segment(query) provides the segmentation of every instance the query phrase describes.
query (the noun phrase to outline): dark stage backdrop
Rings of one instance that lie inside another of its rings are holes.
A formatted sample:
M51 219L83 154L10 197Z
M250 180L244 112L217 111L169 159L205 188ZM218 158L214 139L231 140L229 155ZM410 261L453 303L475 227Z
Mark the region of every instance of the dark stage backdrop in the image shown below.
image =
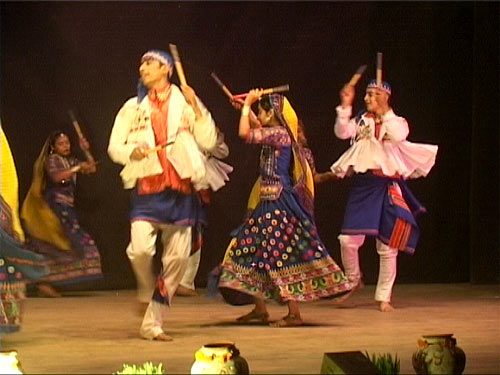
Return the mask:
M358 86L355 110L361 109L364 89L369 79L374 78L376 52L384 53L384 78L392 84L394 112L407 118L411 126L410 141L438 144L440 148L435 167L427 178L408 182L429 212L420 217L421 237L415 256L400 254L398 282L499 282L498 159L498 3L446 2L207 2L1 2L1 119L17 164L22 202L30 185L33 164L48 134L59 128L74 133L67 112L71 108L79 118L100 164L96 175L78 177L77 206L82 225L94 236L102 255L105 280L93 288L128 288L134 286L134 277L124 251L129 239L129 197L119 178L120 167L109 160L106 149L114 117L125 100L135 94L139 57L150 48L168 49L168 43L177 43L188 81L209 108L223 132L232 152L227 161L235 167L230 183L214 195L209 214L210 225L206 236L197 283L204 286L208 272L221 261L231 230L240 224L250 190L257 174L259 148L246 145L237 137L238 114L209 75L214 70L235 94L252 88L290 84L289 99L305 124L319 172L327 169L349 145L333 136L333 125L339 90L361 64L369 66ZM333 257L341 263L337 238L350 183L348 179L317 186L316 213L318 228ZM367 240L361 254L366 281L374 283L379 269L373 240Z

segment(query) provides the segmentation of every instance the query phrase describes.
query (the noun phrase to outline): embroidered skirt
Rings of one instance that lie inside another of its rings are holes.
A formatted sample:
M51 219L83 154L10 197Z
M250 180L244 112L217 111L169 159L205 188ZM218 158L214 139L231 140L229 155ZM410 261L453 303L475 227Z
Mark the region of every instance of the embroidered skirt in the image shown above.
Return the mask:
M220 277L219 287L224 297L235 293L224 293L224 289L234 290L260 298L271 299L279 302L294 301L312 301L321 298L339 296L349 291L352 287L339 267L331 257L319 237L314 223L297 201L296 195L284 189L279 199L274 201L261 201L245 222L232 233L233 239L225 254Z
M71 243L71 250L62 250L52 244L46 242L32 237L27 244L27 248L35 252L44 256L46 265L50 268L50 273L39 281L47 282L57 285L67 285L87 281L102 279L101 261L100 254L92 237L80 226L75 209L72 205L62 203L60 199L54 199L53 195L46 193L45 198L49 206L59 219L65 235Z
M26 284L31 280L40 278L47 274L48 270L43 261L43 257L25 249L21 243L15 240L6 232L0 227L0 333L6 333L18 331L21 323L22 303L25 297Z

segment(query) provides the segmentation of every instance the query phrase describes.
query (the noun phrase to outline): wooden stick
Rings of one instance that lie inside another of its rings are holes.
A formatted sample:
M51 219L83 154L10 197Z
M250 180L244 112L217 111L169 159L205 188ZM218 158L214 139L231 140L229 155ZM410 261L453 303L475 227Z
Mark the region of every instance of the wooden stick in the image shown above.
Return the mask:
M177 46L173 44L169 44L170 50L171 51L174 62L179 79L181 85L187 85L187 83L182 66L177 48Z
M173 144L173 142L168 142L170 143L166 143L162 144L150 149L146 149L144 150L144 154L147 155L157 152L165 148L169 145Z
M221 88L231 101L242 101L242 99L234 98L233 94L230 91L223 83L213 71L211 74L212 77ZM250 110L249 114L251 122L255 123L259 123L257 117L254 112Z
M73 112L74 111L69 110L69 115L71 119L73 126L74 127L77 134L80 139L85 138L82 131L80 126ZM95 162L95 160L89 150L82 150L84 153L86 157L89 162Z
M69 110L68 112L71 119L72 123L79 138L83 138L84 137L80 127L73 112L74 111Z
M266 89L263 90L262 95L266 95L267 94L284 92L289 91L289 86L288 84L280 86ZM249 95L247 94L249 93L245 93L241 94L235 95L234 94L233 99L242 99Z
M230 99L233 99L233 95L230 91L222 82L214 72L212 72L211 75L212 77L223 91Z
M377 86L381 87L382 83L382 54L383 53L379 52L377 54L377 59L376 76Z
M363 65L361 66L360 66L350 80L348 84L349 85L354 87L357 83L366 69L367 65Z
M284 85L276 87L263 90L263 94L267 94L284 92L289 91L289 85L287 84L285 85Z

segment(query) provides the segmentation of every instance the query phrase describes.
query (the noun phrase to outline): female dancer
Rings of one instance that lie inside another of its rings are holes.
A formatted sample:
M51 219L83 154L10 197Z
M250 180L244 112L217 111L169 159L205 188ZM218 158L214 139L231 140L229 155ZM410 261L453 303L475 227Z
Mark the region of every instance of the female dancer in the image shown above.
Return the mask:
M48 270L43 261L43 257L25 249L25 236L20 223L18 209L19 205L18 196L18 179L14 161L7 139L0 124L0 172L1 177L0 182L0 336L4 333L16 332L20 329L23 309L23 301L25 297L26 286L31 280L40 278L47 274Z
M249 143L262 144L260 164L259 202L248 218L232 234L232 240L225 254L219 285L223 296L225 288L253 295L255 307L251 312L238 318L242 323L254 320L267 322L269 317L265 301L269 299L288 303L288 315L270 325L277 327L299 326L303 324L298 305L298 301L311 301L326 297L339 296L348 292L352 287L338 266L330 256L318 235L310 207L314 188L311 170L297 141L298 120L292 107L284 96L276 94L262 96L262 90L254 89L246 97L239 122L239 136ZM259 99L258 119L261 127L251 128L249 118L250 106Z
M38 158L34 165L32 184L22 207L21 214L26 231L31 237L31 248L45 257L51 273L37 285L39 291L43 296L56 297L61 296L52 286L70 284L80 281L97 279L102 277L99 252L91 236L80 227L74 207L74 198L77 173L89 174L96 171L96 163L88 162L81 162L71 154L71 146L68 135L60 131L51 134L46 141ZM80 142L81 150L89 150L89 144L83 137Z

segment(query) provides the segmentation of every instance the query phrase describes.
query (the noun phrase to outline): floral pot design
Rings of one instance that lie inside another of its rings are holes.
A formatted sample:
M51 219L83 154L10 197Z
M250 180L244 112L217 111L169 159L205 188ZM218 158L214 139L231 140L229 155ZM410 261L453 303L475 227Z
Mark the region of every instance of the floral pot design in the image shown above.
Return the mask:
M417 341L419 348L412 356L412 364L417 374L461 374L465 367L466 357L464 352L460 347L456 346L456 339L452 337L454 334L439 334L435 335L426 335Z

